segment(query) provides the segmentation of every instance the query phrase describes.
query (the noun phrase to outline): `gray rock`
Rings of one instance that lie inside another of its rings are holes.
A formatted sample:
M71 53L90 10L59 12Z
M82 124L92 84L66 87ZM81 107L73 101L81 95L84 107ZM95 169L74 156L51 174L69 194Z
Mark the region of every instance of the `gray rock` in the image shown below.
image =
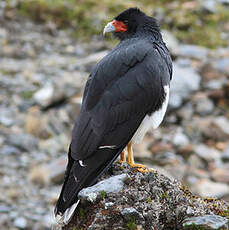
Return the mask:
M7 154L5 155L12 154L16 154L20 153L19 149L13 146L4 145L1 150L0 153L3 154Z
M219 160L221 155L219 151L213 148L209 148L208 146L203 144L198 144L200 145L197 145L193 147L195 154L196 154L201 158L207 160L205 161Z
M205 0L203 1L199 1L201 4L202 9L208 13L208 12L211 13L216 13L217 11L217 2L214 0Z
M30 152L38 148L38 139L34 137L31 135L23 133L19 133L21 134L9 134L7 139L7 143L10 145L12 145L22 150L24 150Z
M114 203L112 202L108 202L106 203L105 204L105 209L106 209L114 205Z
M58 152L61 152L66 151L67 147L68 149L68 141L69 141L66 136L62 132L62 134L57 136L59 130L54 130L56 134L53 138L50 138L46 140L40 141L39 146L39 148L43 151L48 153L54 155ZM49 123L53 126L55 126L55 122L58 122L58 120L57 120L51 119L53 120ZM59 128L60 129L63 131L64 129L63 124L59 127L60 126L56 125L55 129Z
M8 206L4 205L0 205L0 213L7 213L12 209Z
M213 121L213 125L217 127L221 133L223 133L225 135L229 136L229 121L226 117L222 116L218 116L220 117L216 117Z
M80 200L85 201L85 200L93 202L101 195L101 191L104 191L106 194L111 193L117 193L122 189L124 185L124 181L126 180L126 174L122 174L120 175L114 176L98 183L93 186L83 189L79 192L78 196Z
M206 97L204 97L197 101L196 107L196 111L201 115L206 115L211 114L211 113L214 109L214 105L212 101Z
M69 72L65 72L61 73L61 78L64 79L60 81L50 82L46 83L44 86L33 95L33 99L34 99L36 103L43 107L46 107L52 105L52 104L60 102L73 96L80 92L86 81L87 75L88 74L81 72L75 72L67 73Z
M14 122L12 118L8 115L3 113L3 111L1 111L0 116L0 123L6 126L11 126Z
M29 179L34 183L40 184L43 185L51 183L55 184L63 181L65 171L67 164L67 158L66 156L62 156L54 160L50 163L38 165L32 168L30 172L29 173Z
M223 153L221 157L222 157L222 160L227 162L228 160L229 162L229 146L227 146L227 147Z
M193 90L198 90L200 86L200 75L190 68L185 68L181 67L176 64L174 64L174 68L173 79L171 82L171 92L170 97L169 104L172 108L176 108L180 107L184 100L188 98Z
M90 72L93 65L97 63L99 61L105 56L107 55L109 51L105 50L106 51L103 51L95 53L83 58L79 58L76 62L75 67L84 71Z
M27 226L27 220L23 217L19 217L15 219L14 222L15 227L19 228L20 229L25 229Z
M135 208L131 207L130 208L126 208L122 210L120 211L122 212L120 212L122 216L123 216L126 221L130 221L129 220L132 216L136 218L137 219L144 220L143 216L141 216L143 215L139 213Z
M226 81L226 79L223 79L222 78L215 80L216 79L211 80L206 83L206 87L210 89L221 89L225 83Z
M179 116L184 120L192 120L193 115L194 111L192 103L186 103L178 112Z
M227 218L216 215L206 215L204 216L200 216L196 217L186 218L183 222L183 227L189 229L188 227L191 227L196 226L195 228L197 229L202 228L200 229L205 228L203 229L208 230L229 229L229 221Z
M224 196L229 194L229 185L228 185L224 183L217 182L213 182L207 179L203 179L197 183L196 184L195 189L198 195L199 195L203 197L211 197L220 198L224 197Z
M183 158L180 156L175 154L175 153L167 151L168 152L165 152L158 154L154 157L154 161L156 161L159 165L163 165L172 164L178 162L182 163L183 162Z
M211 171L211 176L214 181L224 183L229 183L229 164L223 164L225 165L220 165L220 167L216 168Z
M187 58L183 58L179 57L176 59L177 66L178 65L182 67L189 67L193 64L192 63L191 59Z
M46 215L43 217L44 223L43 223L45 227L46 225L47 229L50 229L50 226L53 226L56 222L52 215L48 214L49 215Z
M180 130L178 130L175 134L173 138L173 143L178 146L186 145L189 144L189 140L187 136Z
M229 5L229 0L217 0L218 2L225 5Z
M165 42L168 48L172 54L176 55L178 53L179 47L179 43L178 41L172 33L166 30L162 30L162 33L163 39Z
M221 59L220 59L214 62L215 68L216 68L221 72L226 74L229 75L229 58L223 58Z
M42 106L48 106L50 103L54 93L54 88L53 83L52 85L49 81L48 83L46 83L44 87L37 91L33 96L33 98L36 102Z
M0 39L8 37L7 36L7 30L5 28L1 28L0 31Z
M205 166L203 161L199 156L192 154L188 159L187 163L188 162L192 167L200 168L204 168Z
M85 202L81 202L80 207L81 209L91 210L84 215L85 223L91 222L90 229L100 229L101 225L105 229L127 229L127 224L131 224L134 226L141 225L143 229L170 229L171 226L177 229L182 229L182 221L186 218L192 216L202 216L210 213L214 215L216 211L212 208L218 203L217 205L222 211L227 209L227 204L219 200L210 202L206 202L203 198L193 196L187 189L175 180L170 180L166 177L157 173L137 173L131 170L127 173L129 183L124 183L123 187L119 192L107 194L105 198L97 200L96 203ZM112 168L107 175L109 177L111 172L118 171L119 173L120 167L124 171L130 167L126 164L121 164L117 163L112 166ZM81 223L78 222L80 216L76 212L76 218L72 219L72 222L65 228L67 229L74 225L78 229ZM112 205L105 205L111 201ZM129 219L132 215L134 218Z
M200 46L195 45L191 45L183 44L184 45L179 45L179 56L191 58L196 59L202 60L206 60L207 57L209 52L208 49Z

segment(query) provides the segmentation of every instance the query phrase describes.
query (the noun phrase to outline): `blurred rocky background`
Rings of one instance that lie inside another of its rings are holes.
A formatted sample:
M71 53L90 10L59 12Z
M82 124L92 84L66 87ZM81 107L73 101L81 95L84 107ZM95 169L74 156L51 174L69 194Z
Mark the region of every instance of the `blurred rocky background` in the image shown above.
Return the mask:
M135 155L137 160L155 168L160 172L170 178L179 180L195 194L204 197L215 197L229 201L229 0L206 0L202 1L170 0L141 1L81 0L0 0L0 7L0 185L0 230L33 229L49 229L53 221L52 216L53 208L59 193L66 162L66 155L71 137L71 131L80 106L83 87L93 65L101 59L117 42L110 38L104 39L102 35L103 26L122 10L136 5L160 21L164 37L174 59L174 70L169 107L165 120L159 128L148 133L143 143L135 147Z

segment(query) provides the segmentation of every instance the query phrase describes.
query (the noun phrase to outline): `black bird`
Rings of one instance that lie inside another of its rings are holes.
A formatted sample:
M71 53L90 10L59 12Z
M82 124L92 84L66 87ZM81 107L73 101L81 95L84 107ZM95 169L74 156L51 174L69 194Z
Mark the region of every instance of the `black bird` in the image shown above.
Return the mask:
M169 95L169 86L172 75L172 62L168 49L163 41L159 26L156 19L148 16L137 8L130 8L121 13L111 22L106 25L104 29L104 34L107 32L113 32L114 36L118 38L120 42L113 50L98 63L94 67L89 77L84 90L83 99L81 110L76 120L72 135L72 139L69 150L68 157L68 163L65 175L64 183L55 209L55 215L59 221L66 224L70 219L75 209L79 202L77 196L80 190L93 184L96 180L114 161L121 153L121 160L125 162L125 156L124 149L127 145L128 155L128 163L134 167L138 167L139 171L144 172L148 171L144 165L135 164L132 151L132 143L137 143L141 141L149 128L157 128L162 121L167 107Z

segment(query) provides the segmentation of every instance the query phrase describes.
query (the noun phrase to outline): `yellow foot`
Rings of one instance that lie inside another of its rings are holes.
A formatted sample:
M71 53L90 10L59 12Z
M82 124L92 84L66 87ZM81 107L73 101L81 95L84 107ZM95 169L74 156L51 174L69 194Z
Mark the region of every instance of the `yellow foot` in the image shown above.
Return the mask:
M128 165L129 163L130 167L137 168L135 169L142 173L145 173L155 171L157 171L152 168L150 168L148 169L145 165L141 164L138 164L134 163L134 159L133 154L132 145L130 141L127 146L128 156ZM121 154L121 160L122 158L123 154L122 156Z
M142 173L145 173L155 171L153 168L148 168L144 165L143 164L139 164L133 163L134 164L130 164L129 163L130 167L137 168L135 169Z
M146 166L142 164L130 163L129 162L130 167L137 168L146 168Z
M138 171L142 173L155 172L156 170L152 168L144 168L146 169L142 168L139 168Z
M121 164L126 162L125 150L123 150L120 155L120 159L119 163Z
M119 162L120 164L125 163L126 163L126 160L119 160Z

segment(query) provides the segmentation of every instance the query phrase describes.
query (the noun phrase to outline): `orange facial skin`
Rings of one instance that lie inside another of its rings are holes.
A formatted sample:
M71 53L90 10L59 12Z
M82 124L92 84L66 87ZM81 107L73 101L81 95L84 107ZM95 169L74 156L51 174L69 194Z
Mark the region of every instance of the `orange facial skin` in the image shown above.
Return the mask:
M122 21L114 20L113 19L112 24L115 28L116 29L115 32L123 32L127 31L127 28L128 30L126 23L125 25Z

